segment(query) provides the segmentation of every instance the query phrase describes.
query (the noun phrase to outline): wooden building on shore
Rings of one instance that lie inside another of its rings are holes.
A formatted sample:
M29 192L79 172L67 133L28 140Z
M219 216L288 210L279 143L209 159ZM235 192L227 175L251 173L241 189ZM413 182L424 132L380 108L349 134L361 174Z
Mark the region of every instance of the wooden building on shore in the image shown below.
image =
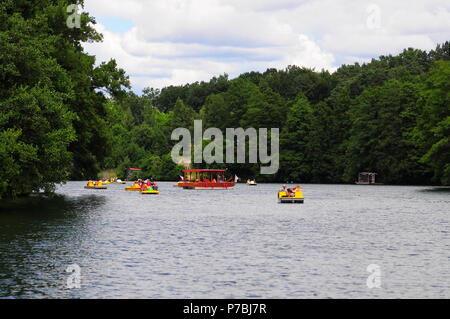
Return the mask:
M361 185L382 185L382 183L377 183L376 180L376 175L378 175L377 173L371 172L360 172L358 176L358 181L355 182L356 184Z

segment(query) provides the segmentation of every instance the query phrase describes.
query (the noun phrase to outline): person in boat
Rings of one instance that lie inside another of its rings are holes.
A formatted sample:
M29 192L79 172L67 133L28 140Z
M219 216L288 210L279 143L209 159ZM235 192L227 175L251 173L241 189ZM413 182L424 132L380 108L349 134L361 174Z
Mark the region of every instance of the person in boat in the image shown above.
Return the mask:
M280 190L280 192L286 192L287 197L294 197L295 195L295 191L293 189L289 188L288 189L286 185L283 185Z
M141 191L146 191L150 188L149 187L146 183L142 183L141 187L140 185Z
M295 190L291 188L287 188L286 191L287 191L287 195L290 197L295 197Z
M91 180L89 180L87 184L87 187L94 187L95 186L93 181Z
M155 180L154 182L153 180L152 185L152 189L154 190L158 190L158 186Z
M102 180L100 180L94 185L97 187L103 187L103 183Z

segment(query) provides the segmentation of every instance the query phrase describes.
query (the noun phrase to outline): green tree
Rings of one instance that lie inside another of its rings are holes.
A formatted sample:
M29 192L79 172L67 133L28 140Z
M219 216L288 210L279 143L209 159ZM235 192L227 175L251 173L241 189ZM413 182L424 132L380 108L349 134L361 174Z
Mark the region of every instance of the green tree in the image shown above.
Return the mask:
M309 160L308 147L308 141L310 134L312 122L313 110L308 99L303 94L299 94L294 103L289 109L286 123L281 133L280 140L280 150L281 154L280 163L280 170L278 174L278 179L285 180L303 182L311 180L311 168L312 164Z
M434 65L426 78L425 83L420 93L420 97L419 104L421 108L420 116L417 120L417 127L415 131L415 136L417 143L426 151L421 161L430 165L434 171L435 180L446 185L450 185L450 61L438 61Z
M420 155L411 138L415 123L415 117L417 113L418 86L414 83L392 80L387 82L383 86L366 89L358 98L357 102L351 109L352 126L347 146L347 152L345 178L348 182L354 179L359 171L373 171L379 173L380 177L384 182L401 184L422 182L426 173L426 168L418 162Z
M196 114L194 110L190 107L186 105L182 99L178 99L173 109L170 113L170 121L169 125L172 130L178 128L189 128L187 129L193 128L194 120L196 118Z

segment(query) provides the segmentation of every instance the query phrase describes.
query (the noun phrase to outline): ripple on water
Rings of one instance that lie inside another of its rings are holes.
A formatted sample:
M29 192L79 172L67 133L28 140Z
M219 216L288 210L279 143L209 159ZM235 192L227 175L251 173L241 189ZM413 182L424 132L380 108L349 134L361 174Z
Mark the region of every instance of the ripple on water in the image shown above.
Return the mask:
M353 185L304 185L305 205L279 205L274 195L279 185L261 184L253 188L242 185L230 190L217 192L187 191L173 188L171 183L160 183L161 195L155 198L123 191L122 185L111 185L107 192L95 193L82 189L82 183L72 182L58 189L59 196L53 200L41 200L0 208L0 298L43 298L47 297L72 298L373 298L450 297L450 288L442 283L450 282L448 269L450 241L448 226L449 191L435 191L429 187L396 187L390 186L368 187ZM66 290L67 266L75 263L81 266L82 290ZM370 290L366 285L368 264L380 265L382 289Z

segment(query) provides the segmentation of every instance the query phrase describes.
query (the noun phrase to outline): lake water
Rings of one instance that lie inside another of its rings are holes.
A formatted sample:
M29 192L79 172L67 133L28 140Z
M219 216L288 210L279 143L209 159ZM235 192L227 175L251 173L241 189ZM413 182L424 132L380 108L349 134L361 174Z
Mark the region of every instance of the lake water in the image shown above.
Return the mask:
M71 182L58 188L58 196L52 199L36 198L22 200L17 204L2 203L0 209L0 298L382 298L450 298L450 188L389 186L327 185L304 185L305 204L277 204L276 193L280 185L264 183L254 187L241 184L232 189L221 191L196 191L174 188L171 183L160 183L161 195L155 196L123 191L124 185L112 185L105 191L84 190L81 182ZM74 263L81 268L81 289L68 289L66 268ZM379 288L368 289L367 278L374 275L366 270L371 263L379 267Z

